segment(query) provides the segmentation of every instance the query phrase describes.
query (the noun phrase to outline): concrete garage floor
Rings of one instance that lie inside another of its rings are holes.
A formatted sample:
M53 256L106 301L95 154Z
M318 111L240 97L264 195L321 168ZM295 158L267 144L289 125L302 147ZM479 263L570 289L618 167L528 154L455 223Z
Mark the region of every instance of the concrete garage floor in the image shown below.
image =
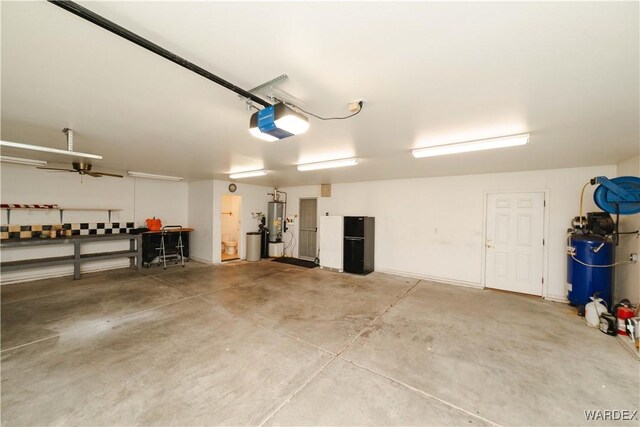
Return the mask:
M2 425L488 425L596 425L613 423L585 421L584 410L638 410L640 388L638 365L616 340L586 326L568 306L511 294L465 288L377 273L362 277L263 261L209 266L190 262L187 268L151 269L138 273L122 270L84 275L78 282L65 278L2 286ZM615 425L639 425L637 419Z

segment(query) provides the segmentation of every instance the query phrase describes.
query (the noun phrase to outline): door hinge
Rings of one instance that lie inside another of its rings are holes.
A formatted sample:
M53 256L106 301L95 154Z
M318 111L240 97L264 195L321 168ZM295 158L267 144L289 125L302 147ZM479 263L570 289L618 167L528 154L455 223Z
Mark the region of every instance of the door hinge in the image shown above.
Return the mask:
M543 207L546 207L546 200L543 200Z
M543 245L545 245L545 239L543 239L542 242Z
M542 284L544 284L544 277L542 277Z

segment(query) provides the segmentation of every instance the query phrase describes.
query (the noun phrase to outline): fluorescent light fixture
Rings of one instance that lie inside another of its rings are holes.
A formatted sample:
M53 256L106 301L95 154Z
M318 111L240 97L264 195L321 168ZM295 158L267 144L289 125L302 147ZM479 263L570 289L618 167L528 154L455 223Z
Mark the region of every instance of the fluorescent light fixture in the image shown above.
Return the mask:
M343 167L349 166L353 166L358 164L358 158L349 158L347 159L341 159L321 162L302 164L298 165L297 168L300 171L307 171L323 169Z
M130 177L141 178L161 180L174 181L182 181L183 179L182 177L178 177L161 175L152 174L140 172L130 171L126 172Z
M255 170L251 171L233 173L229 174L229 178L232 179L237 179L253 177L262 176L267 175L268 171L266 170Z
M46 161L30 159L14 157L8 156L0 155L0 161L6 163L34 166L44 167L48 166Z
M67 155L89 159L94 159L101 160L104 158L102 156L93 154L79 152L67 150L60 149L56 149L48 147L32 145L20 143L5 141L0 141L0 146L7 147L30 150L35 151L44 152L56 154Z
M529 138L529 134L517 135L480 140L428 147L411 150L414 158L419 158L476 151L501 148L524 145L528 143Z
M301 134L307 131L310 125L307 117L288 107L282 103L278 103L256 112L251 116L249 133L257 138L270 142L296 135Z

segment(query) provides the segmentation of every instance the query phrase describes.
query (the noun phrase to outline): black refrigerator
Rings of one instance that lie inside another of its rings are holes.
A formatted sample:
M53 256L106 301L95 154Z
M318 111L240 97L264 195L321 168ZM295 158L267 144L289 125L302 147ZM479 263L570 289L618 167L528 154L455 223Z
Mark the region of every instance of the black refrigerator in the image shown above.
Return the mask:
M354 217L346 216L344 218L343 269L345 272L364 275L368 274L374 271L374 251L375 229L375 218L363 216Z

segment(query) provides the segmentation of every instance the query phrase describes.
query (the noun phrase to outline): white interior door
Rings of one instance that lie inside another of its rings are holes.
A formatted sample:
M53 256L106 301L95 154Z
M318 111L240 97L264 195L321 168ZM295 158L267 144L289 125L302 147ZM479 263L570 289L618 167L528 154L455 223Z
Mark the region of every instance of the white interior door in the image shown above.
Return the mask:
M486 248L485 267L485 281L486 287L542 296L543 279L544 225L544 192L524 192L522 193L492 193L487 195L487 217L485 244Z

